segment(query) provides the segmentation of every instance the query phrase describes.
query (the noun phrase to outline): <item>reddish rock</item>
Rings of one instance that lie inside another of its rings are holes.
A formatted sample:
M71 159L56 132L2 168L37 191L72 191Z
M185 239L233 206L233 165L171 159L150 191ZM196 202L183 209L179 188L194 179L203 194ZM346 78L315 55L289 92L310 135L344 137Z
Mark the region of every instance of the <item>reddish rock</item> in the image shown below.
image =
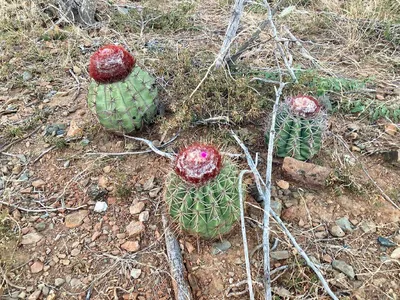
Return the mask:
M86 210L82 210L68 215L65 218L65 226L68 228L74 228L80 226L83 222L83 220L87 217L88 213L88 211Z
M123 300L136 300L139 294L137 293L128 293L130 294L125 294L121 297L123 297Z
M284 190L290 189L289 188L289 183L287 181L283 180L279 180L276 182L279 187Z
M145 227L143 223L139 221L133 221L126 227L126 231L130 237L131 236L136 235L142 233L145 229Z
M127 241L121 245L121 248L129 252L135 252L139 250L140 248L139 242L137 241Z
M298 206L292 206L284 210L283 211L281 215L281 219L285 221L290 222L298 221L299 219L299 211Z
M95 232L94 232L91 238L92 242L96 240L99 236L101 236L102 233L98 231L97 231Z
M38 180L36 180L32 182L32 186L36 188L38 188L43 187L46 183L46 182L40 179Z
M42 271L44 267L43 263L39 261L35 261L31 266L31 268L30 266L31 273L35 274L40 272Z
M303 184L308 187L315 188L319 188L325 186L325 183L331 173L331 169L313 164L300 161L290 157L286 157L283 162L282 168L285 175L290 178L298 182Z

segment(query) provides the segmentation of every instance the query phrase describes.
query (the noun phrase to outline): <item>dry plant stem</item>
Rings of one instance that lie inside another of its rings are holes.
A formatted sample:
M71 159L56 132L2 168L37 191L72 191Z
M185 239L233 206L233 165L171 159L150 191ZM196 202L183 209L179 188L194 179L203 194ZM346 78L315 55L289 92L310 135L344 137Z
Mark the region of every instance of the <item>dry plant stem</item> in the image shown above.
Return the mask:
M1 152L7 151L8 149L17 143L24 140L28 138L40 130L41 126L38 126L36 129L22 137L12 142L0 149Z
M216 60L215 65L216 68L220 68L223 64L228 53L229 52L230 46L235 36L238 29L241 17L243 13L244 6L245 0L236 0L233 9L233 11L231 19L227 29L223 43Z
M269 211L270 214L275 220L283 231L288 237L298 252L306 261L307 265L311 267L319 279L323 286L325 290L330 296L333 300L339 300L336 296L332 291L320 271L315 265L297 242L293 236L276 213L271 209ZM245 153L248 164L255 178L256 184L258 191L264 202L266 201L265 197L265 193L261 187L261 182L265 188L266 185L261 177L259 172L255 166L254 162L247 148L242 141L238 138L236 134L232 132L232 134L235 139L241 147Z
M243 176L247 173L251 173L251 171L249 170L242 170L239 175L239 181L238 185L239 193L240 211L241 227L243 242L243 249L244 251L246 268L249 297L250 300L254 300L254 294L253 290L251 272L251 268L248 247L246 233L246 231L244 213L243 189L242 184L243 186Z
M78 207L73 208L65 207L54 208L50 207L41 209L30 209L18 206L18 205L13 204L2 201L0 201L0 204L14 208L25 212L34 213L47 212L51 212L63 210L67 210L72 211L79 210L79 209L87 207L87 205L83 205Z
M170 229L168 224L168 220L164 213L162 216L162 220L165 234L165 238L167 253L169 260L170 268L173 281L173 285L175 292L175 300L192 300L193 298L191 291L187 282L184 275L185 273L185 266L184 266L179 243L175 237Z
M291 77L294 82L297 82L297 79L292 68L291 69L291 65L287 59L287 58L280 42L280 39L275 25L273 21L273 16L271 7L268 1L264 0L263 3L266 8L267 8L268 14L268 20L270 24L274 40L275 40L277 48Z
M50 147L41 153L32 163L33 164L34 164L38 161L46 154L55 148L57 147L54 145Z
M169 153L164 152L160 150L156 147L154 145L152 142L146 139L124 135L126 138L135 140L143 142L147 144L151 150L155 152L157 154L170 159L170 160L174 160L175 159L174 155L173 155Z
M269 225L269 212L271 209L270 205L271 197L271 182L272 170L273 152L275 136L275 128L276 116L281 95L284 88L286 84L281 82L277 91L275 87L275 91L276 97L273 109L272 117L269 134L269 139L267 161L265 181L266 181L266 186L264 196L263 198L264 202L263 229L263 240L264 262L264 269L265 291L265 295L266 299L272 299L271 284L270 272L269 239L269 234L270 230Z
M395 208L400 210L400 207L390 198L376 182L370 175L367 171L364 166L359 160L352 152L349 148L345 141L340 137L340 136L336 135L335 136L344 146L348 151L353 158L358 162L359 162L363 171L367 176L372 183L379 191L386 201L390 202Z

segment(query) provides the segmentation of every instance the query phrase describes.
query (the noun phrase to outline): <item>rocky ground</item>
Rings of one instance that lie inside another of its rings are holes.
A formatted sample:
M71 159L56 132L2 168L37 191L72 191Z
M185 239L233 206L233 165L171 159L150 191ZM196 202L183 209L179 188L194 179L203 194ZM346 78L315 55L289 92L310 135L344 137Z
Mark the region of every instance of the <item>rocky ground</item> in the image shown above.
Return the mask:
M151 152L131 154L149 150L145 144L106 132L86 108L88 77L86 69L89 56L102 44L124 40L141 63L157 75L166 110L155 123L137 134L172 154L193 141L205 140L221 146L228 153L241 153L241 149L230 136L231 129L238 133L252 153L260 152L260 170L265 174L266 148L263 138L271 96L258 92L266 111L249 120L247 114L235 111L235 104L223 99L221 111L232 114L238 124L197 124L179 130L176 117L185 104L174 100L191 93L205 74L212 60L203 60L204 54L217 53L223 37L232 2L226 1L191 1L187 18L176 17L184 13L177 0L160 8L151 1L139 1L140 5L157 7L156 14L168 9L168 17L153 25L151 17L142 31L135 26L139 19L127 19L126 10L137 2L121 2L102 6L105 13L98 13L104 27L84 30L70 24L55 26L51 20L24 12L18 22L4 21L0 43L0 101L1 109L0 164L0 294L3 299L173 299L173 287L166 253L162 220L164 178L171 169L170 161ZM307 164L275 158L273 164L272 205L303 249L320 268L333 291L343 299L397 299L400 295L400 212L387 199L400 206L398 149L399 145L399 124L384 118L373 122L364 115L350 112L338 104L332 113L321 153ZM379 36L354 36L354 27L333 27L325 15L321 17L319 7L296 3L300 12L278 22L291 27L313 54L342 77L376 78L371 87L348 92L329 87L331 98L352 101L355 94L384 103L399 103L398 49ZM196 299L248 299L242 238L239 226L218 240L208 241L185 234L172 225L180 243L191 289ZM318 279L276 224L271 219L271 263L274 299L328 299ZM246 225L256 299L263 299L262 276L262 211L252 177L248 176L246 204ZM243 64L255 71L269 62L275 67L270 55L269 35L260 36L260 45L243 54ZM249 29L236 42L242 42L265 16L265 11L254 5L245 12L242 26ZM230 82L229 75L223 77L228 91L242 88L241 81ZM188 48L197 52L190 60L190 68L182 64ZM323 1L327 11L350 16ZM305 90L300 83L289 94ZM244 170L247 166L242 156L237 162ZM240 79L251 77L245 86L250 85L252 75L239 75ZM165 53L173 55L172 61L164 61ZM298 58L297 63L310 67L308 62ZM167 73L166 69L176 69L184 73ZM199 94L208 96L207 81L204 89ZM197 74L194 86L186 84ZM314 17L304 20L304 10ZM370 49L370 41L377 43L376 48ZM243 102L242 93L233 95ZM252 91L246 91L246 97L253 97ZM216 76L214 89L220 85Z

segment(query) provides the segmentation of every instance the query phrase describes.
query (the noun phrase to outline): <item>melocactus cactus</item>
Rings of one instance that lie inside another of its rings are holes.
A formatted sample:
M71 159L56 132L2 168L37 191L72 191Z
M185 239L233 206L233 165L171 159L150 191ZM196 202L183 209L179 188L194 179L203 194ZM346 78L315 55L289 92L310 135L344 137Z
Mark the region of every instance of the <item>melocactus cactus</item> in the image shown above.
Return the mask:
M322 139L322 134L326 127L326 114L318 100L312 97L302 95L286 99L286 101L280 104L277 112L275 129L276 133L274 149L277 156L282 157L292 157L299 160L308 160L318 153L321 147ZM266 132L266 138L268 144L269 132Z
M213 146L201 144L194 144L182 150L178 155L174 163L174 169L168 176L165 186L165 200L168 206L170 215L175 222L177 222L182 229L190 233L206 238L214 238L224 234L230 231L240 215L240 209L238 183L238 170L234 163L228 158L223 158L217 149Z
M118 133L130 133L141 128L143 124L153 121L157 111L157 90L155 86L155 78L145 71L135 65L135 58L121 46L111 45L107 45L102 47L93 54L90 60L89 71L92 81L89 87L88 104L89 108L97 117L101 125L108 130Z

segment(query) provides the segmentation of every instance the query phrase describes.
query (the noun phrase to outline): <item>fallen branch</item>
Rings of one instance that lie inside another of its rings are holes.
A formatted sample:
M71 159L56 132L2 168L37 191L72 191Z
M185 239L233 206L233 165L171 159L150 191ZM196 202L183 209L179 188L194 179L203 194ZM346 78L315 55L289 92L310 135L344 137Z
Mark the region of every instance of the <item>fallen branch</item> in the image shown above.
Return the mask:
M240 172L239 176L239 180L238 187L239 193L240 211L241 227L243 243L243 247L245 258L246 269L248 288L249 294L249 298L250 300L254 300L254 294L252 284L251 270L250 259L248 248L246 233L246 231L244 213L243 189L243 187L242 189L243 181L243 176L247 173L251 173L251 171L249 170L244 170Z
M56 146L54 145L50 147L41 153L32 163L33 164L34 164L38 161L46 154L52 150L56 148Z
M153 142L143 138L134 137L126 135L123 136L127 138L143 142L148 145L150 149L154 152L159 155L171 159L169 160L173 160L176 158L172 154L164 152L160 150L156 147L154 146Z
M162 219L164 230L167 253L169 260L170 268L173 281L173 286L175 293L175 300L192 300L193 298L190 288L185 278L185 266L184 266L179 243L173 234L169 227L167 217L162 213Z
M40 130L41 126L39 126L31 132L20 138L12 142L7 145L3 146L0 150L1 152L5 152L6 151L11 147L17 143L22 141L28 138Z
M46 207L42 209L30 209L22 207L19 206L11 203L3 202L5 201L0 201L0 204L7 206L26 212L35 213L48 212L52 212L56 211L65 210L73 211L81 209L87 207L87 205L83 205L78 207L73 208L67 207L62 207L56 208L50 207Z
M244 0L236 0L233 9L233 11L231 19L227 29L223 43L216 60L215 65L216 68L220 68L224 62L226 57L228 54L230 47L231 44L235 36L238 29L241 17L243 13L244 5L246 1Z

